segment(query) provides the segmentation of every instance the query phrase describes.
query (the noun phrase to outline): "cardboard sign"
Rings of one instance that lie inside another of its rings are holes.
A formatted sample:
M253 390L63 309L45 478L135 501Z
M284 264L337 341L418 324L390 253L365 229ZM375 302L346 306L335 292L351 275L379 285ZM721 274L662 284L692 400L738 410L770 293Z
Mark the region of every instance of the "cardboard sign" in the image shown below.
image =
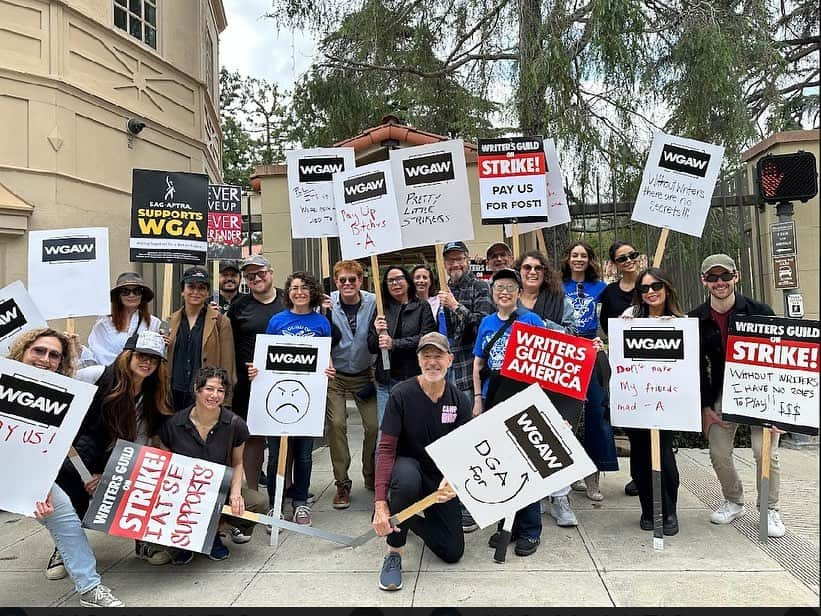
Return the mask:
M736 316L729 328L722 398L722 418L737 423L756 425L775 426L786 431L814 435L819 434L819 377L821 373L820 342L821 322L764 316Z
M563 487L594 472L596 468L539 385L533 384L426 447L427 452L457 493L461 502L469 511L479 526L483 528L503 518L515 515L516 511Z
M644 171L642 181L631 218L652 226L671 229L693 236L701 236L722 162L725 147L670 135L659 132L655 135Z
M253 364L260 372L251 384L248 420L249 431L254 435L277 436L323 436L328 378L324 372L330 361L330 337L317 337L258 334L256 338Z
M44 500L53 483L75 437L96 390L95 386L51 372L0 357L0 468L5 469L0 475L0 509L19 514L33 517L36 501Z
M83 527L109 534L202 553L210 553L219 521L221 509L229 493L232 469L225 466L118 439L82 523Z
M352 260L402 249L402 240L390 162L384 161L359 167L355 169L334 174L333 179L334 198L337 210L337 220L342 258Z
M21 281L15 281L0 290L0 356L6 356L13 341L22 332L34 329L48 327L47 323L27 292Z
M242 187L232 185L216 185L208 184L208 195L207 256L211 259L240 259L242 255L242 220L241 205Z
M467 241L474 238L463 141L459 139L420 146L390 150L390 158L396 190L403 248L419 247L459 240Z
M610 318L609 323L609 350L612 373L610 384L611 425L624 427L701 432L701 420L698 320L690 318L657 319L653 318Z
M584 400L595 362L596 351L592 341L545 328L522 323L517 321L512 326L501 370L502 376L527 383L538 383L542 388L568 396L575 399Z
M333 189L333 174L353 170L356 165L353 147L341 148L317 148L302 150L294 150L286 152L288 185L292 232L292 238L335 237L339 235Z
M205 265L207 253L208 202L208 177L204 174L133 169L132 182L132 201L130 243L130 262L179 263Z
M548 204L546 178L547 168L542 137L510 137L494 139L480 139L478 145L478 170L480 189L482 224L494 224L532 222L546 222L548 218Z
M101 227L33 231L29 233L28 290L32 300L46 320L70 317L108 314L110 310L109 286L110 282L108 229Z

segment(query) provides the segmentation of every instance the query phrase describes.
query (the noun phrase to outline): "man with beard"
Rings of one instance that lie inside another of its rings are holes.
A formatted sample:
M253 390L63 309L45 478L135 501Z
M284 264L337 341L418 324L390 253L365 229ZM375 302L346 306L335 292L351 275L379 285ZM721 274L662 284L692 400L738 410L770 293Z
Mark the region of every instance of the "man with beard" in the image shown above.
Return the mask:
M241 277L240 272L240 264L237 260L229 259L220 261L219 274L219 309L222 314L227 314L228 310L232 303L245 294L239 292L240 281Z

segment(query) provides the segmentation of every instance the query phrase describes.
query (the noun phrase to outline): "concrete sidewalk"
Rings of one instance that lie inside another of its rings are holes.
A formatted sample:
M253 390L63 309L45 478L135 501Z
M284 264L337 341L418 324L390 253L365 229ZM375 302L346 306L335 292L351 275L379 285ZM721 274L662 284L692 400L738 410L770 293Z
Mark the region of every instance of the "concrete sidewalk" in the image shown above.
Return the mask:
M385 543L376 539L357 549L340 547L311 537L284 532L275 551L268 544L268 535L260 528L247 545L228 544L232 557L217 563L199 555L188 567L153 567L133 556L133 542L88 531L103 579L129 607L166 606L503 606L819 606L819 548L818 449L812 448L781 450L782 467L781 508L788 535L759 544L754 489L754 464L750 449L736 450L736 461L747 489L748 513L728 527L709 524L708 513L721 502L720 491L705 450L679 450L677 457L682 483L679 495L680 534L665 539L663 552L652 549L652 534L639 529L638 501L622 492L628 479L627 458L620 458L621 471L607 474L602 483L605 500L597 505L578 492L570 497L579 519L578 528L562 529L546 514L541 546L536 554L525 558L515 556L511 546L506 564L494 564L486 541L494 529L488 528L466 535L465 557L456 565L447 565L432 555L411 532L403 559L404 589L391 593L378 590L377 581ZM0 605L37 606L79 606L70 580L47 581L43 570L53 547L50 536L35 520L1 512L0 523ZM372 493L364 491L358 464L362 433L356 412L351 413L349 433L354 456L352 508L342 512L331 507L334 488L328 451L324 446L314 452L312 489L316 494L314 526L354 536L369 529Z

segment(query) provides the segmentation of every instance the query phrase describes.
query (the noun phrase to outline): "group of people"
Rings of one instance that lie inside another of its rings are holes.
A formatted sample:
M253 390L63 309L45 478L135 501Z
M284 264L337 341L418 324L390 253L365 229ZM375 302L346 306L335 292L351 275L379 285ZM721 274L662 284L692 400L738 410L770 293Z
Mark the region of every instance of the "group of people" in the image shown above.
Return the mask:
M45 501L38 503L35 516L48 528L56 544L45 573L50 580L70 575L85 607L123 605L101 582L92 551L80 524L118 437L230 466L234 470L228 500L233 516L225 517L208 556L217 561L230 556L223 536L238 544L250 541L254 525L241 517L245 510L280 515L274 508L279 437L267 438L268 466L263 474L267 437L250 434L246 424L251 384L259 369L252 364L256 334L331 337L325 429L334 477L333 508L348 509L352 496L346 402L353 399L363 422L362 483L374 508L373 527L388 542L378 586L388 591L402 588L401 550L411 529L445 562L457 562L464 552L464 534L479 528L425 451L425 447L510 395L500 372L512 322L519 321L591 339L599 354L579 425L573 427L598 471L550 495L546 509L560 527L578 524L568 496L576 489L593 501L602 501L601 473L619 469L609 416L607 359L603 339L609 318L684 317L671 277L658 268L638 268L640 253L630 242L615 241L608 254L620 277L607 285L593 247L581 240L566 248L558 272L543 252L530 251L516 257L503 241L488 246L489 282L470 271L467 245L455 240L443 248L447 281L440 281L431 266L388 265L379 281L384 305L379 309L374 294L362 289L365 272L357 260L335 263L331 280L337 289L327 296L311 273L293 272L278 289L270 262L261 255L220 263L218 294L205 267L186 268L179 283L183 306L163 322L149 312L154 292L136 272L121 273L111 290L111 313L97 320L85 345L53 328L22 333L11 348L9 358L96 384L98 389L73 445L93 477L84 482L68 460ZM736 425L721 419L721 392L728 327L735 315L774 314L769 307L736 293L739 271L729 255L707 256L700 277L710 297L688 315L699 319L703 429L725 501L709 520L726 525L744 513L744 494L732 457ZM310 491L313 438L291 436L287 514L296 524L311 525L313 495ZM640 498L640 528L653 529L649 430L629 429L631 478L624 491ZM670 432L661 432L663 530L668 536L678 533L676 506L679 479ZM538 550L542 529L542 503L537 502L516 513L512 533L516 555L527 556ZM153 565L187 564L193 553L137 541L135 554ZM785 533L778 511L779 465L776 433L771 458L768 534L777 537ZM396 527L391 515L436 490L438 503ZM760 465L762 428L751 428L755 459ZM497 531L488 542L494 548L503 535ZM238 292L243 278L249 293Z

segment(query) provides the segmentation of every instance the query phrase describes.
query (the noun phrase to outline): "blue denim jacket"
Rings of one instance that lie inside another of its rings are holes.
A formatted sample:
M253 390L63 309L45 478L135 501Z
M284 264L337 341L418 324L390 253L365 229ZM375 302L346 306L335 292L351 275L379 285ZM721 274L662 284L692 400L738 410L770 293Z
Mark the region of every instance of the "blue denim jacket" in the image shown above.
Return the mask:
M376 310L376 302L374 294L366 291L360 291L361 299L361 305L357 313L356 322L356 335L352 334L347 318L341 306L339 291L333 291L331 295L332 305L332 322L341 334L340 342L332 348L331 355L333 363L335 369L345 373L359 373L372 366L374 357L368 350L367 341L368 331L370 323Z

